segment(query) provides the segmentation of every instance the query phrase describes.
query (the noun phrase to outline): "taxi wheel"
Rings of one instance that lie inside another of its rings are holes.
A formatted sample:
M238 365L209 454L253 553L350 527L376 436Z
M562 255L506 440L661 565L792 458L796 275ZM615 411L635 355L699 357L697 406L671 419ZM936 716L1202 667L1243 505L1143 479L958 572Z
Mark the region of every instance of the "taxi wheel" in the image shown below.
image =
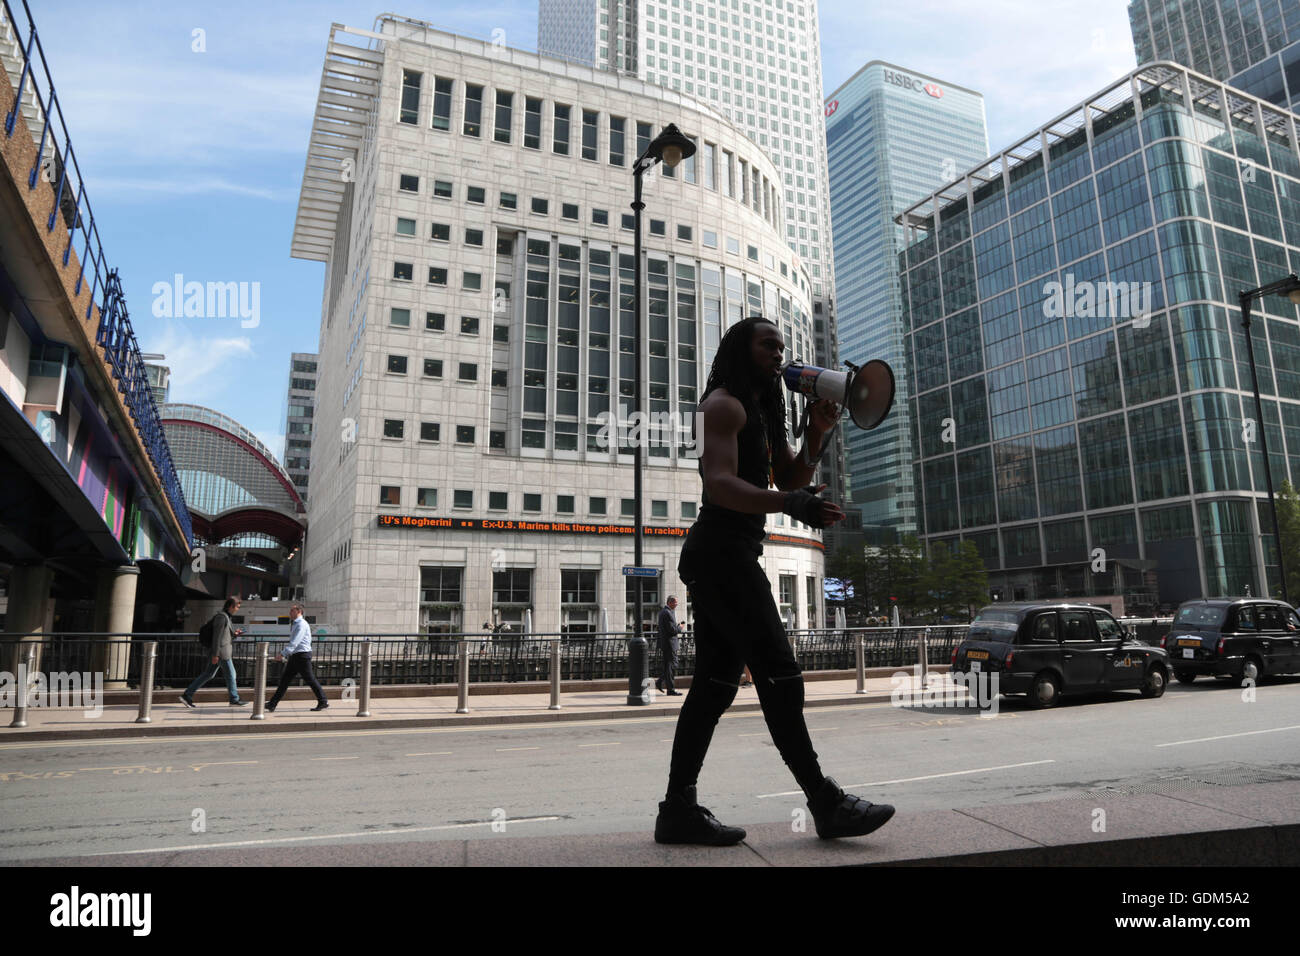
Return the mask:
M1184 671L1175 671L1175 677L1180 683L1187 684L1192 684L1196 679L1197 675L1193 673Z
M1258 683L1260 669L1258 660L1252 657L1247 659L1243 665L1240 677L1243 682L1249 680L1253 683Z
M1030 703L1039 708L1049 708L1055 706L1060 698L1059 680L1054 673L1044 672L1036 676L1027 696Z
M1141 696L1145 698L1159 698L1164 694L1167 683L1165 673L1162 667L1156 666L1150 669L1141 687Z

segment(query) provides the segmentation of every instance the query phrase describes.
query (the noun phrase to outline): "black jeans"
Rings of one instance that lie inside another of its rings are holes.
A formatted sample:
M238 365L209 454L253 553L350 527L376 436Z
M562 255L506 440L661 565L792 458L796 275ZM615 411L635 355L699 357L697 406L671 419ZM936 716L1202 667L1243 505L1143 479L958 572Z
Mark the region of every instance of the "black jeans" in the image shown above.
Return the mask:
M673 744L668 792L672 794L695 785L718 720L734 699L745 664L749 667L772 740L803 790L811 797L824 779L803 716L804 688L802 675L772 595L770 583L757 560L762 547L738 543L711 549L683 548L677 570L690 591L695 617L696 666L690 689L680 713Z
M286 662L282 671L276 691L270 702L270 706L274 707L280 702L294 677L301 676L315 694L318 703L326 703L326 697L312 670L310 652L299 652L291 655Z

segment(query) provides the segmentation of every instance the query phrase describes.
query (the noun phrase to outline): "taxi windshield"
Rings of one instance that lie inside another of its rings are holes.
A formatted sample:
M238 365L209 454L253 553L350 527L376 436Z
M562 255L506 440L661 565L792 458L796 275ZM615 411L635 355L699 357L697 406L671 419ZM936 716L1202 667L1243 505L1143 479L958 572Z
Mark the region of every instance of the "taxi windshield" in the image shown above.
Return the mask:
M1178 611L1175 620L1177 625L1209 627L1216 627L1222 625L1226 611L1226 607L1198 604L1182 606Z

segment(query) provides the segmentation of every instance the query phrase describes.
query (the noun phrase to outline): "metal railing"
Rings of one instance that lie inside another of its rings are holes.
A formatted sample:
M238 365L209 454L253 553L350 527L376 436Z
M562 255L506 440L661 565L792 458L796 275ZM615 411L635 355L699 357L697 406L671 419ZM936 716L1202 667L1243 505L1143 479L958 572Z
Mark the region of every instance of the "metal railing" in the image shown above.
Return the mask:
M372 685L440 685L457 683L460 648L464 643L469 684L543 682L552 680L554 645L559 640L558 674L562 681L626 680L628 676L628 632L497 634L337 634L313 641L313 671L324 686L348 686L360 680L364 648L369 647ZM4 635L0 640L0 670L15 671L19 649L34 648L37 669L43 673L104 672L107 680L138 687L145 641L157 642L152 663L155 687L184 688L209 664L212 654L198 643L195 633L69 634ZM857 637L863 638L863 667L911 667L919 662L923 640L927 664L949 664L953 650L965 637L968 625L789 630L788 634L801 668L806 672L855 670ZM232 660L240 686L254 683L259 645L267 645L271 658L285 642L285 637L236 638ZM1156 645L1169 628L1168 619L1125 620L1146 643ZM680 636L676 672L686 676L694 671L696 654L694 633ZM662 652L658 639L648 640L650 676L661 673ZM278 681L283 664L270 661L267 681Z
M102 348L112 376L140 435L147 454L190 547L193 542L191 520L149 384L143 360L130 320L117 271L109 268L52 76L27 0L16 3L0 0L0 62L15 93L13 106L4 117L4 137L11 138L19 127L20 113L36 147L35 161L26 178L31 191L43 180L53 191L54 205L44 225L47 233L53 233L61 217L66 235L61 262L68 267L79 241L81 245L74 295L79 296L88 276L91 285L83 320L92 320L99 296L96 344Z

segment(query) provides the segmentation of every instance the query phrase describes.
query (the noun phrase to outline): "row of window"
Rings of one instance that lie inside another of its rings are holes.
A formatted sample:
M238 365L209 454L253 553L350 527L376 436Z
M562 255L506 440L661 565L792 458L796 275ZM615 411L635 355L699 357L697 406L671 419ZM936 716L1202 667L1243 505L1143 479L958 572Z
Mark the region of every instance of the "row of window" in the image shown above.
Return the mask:
M437 508L438 504L437 488L419 486L416 490L415 504L419 507ZM402 494L401 486L380 485L379 505L400 506ZM509 509L509 491L488 491L487 509L493 511L505 511ZM609 500L605 497L588 497L586 515L594 517L609 516ZM521 506L522 513L541 513L543 505L543 494L523 492ZM577 498L573 495L555 495L555 514L575 515ZM474 491L467 489L453 490L453 508L470 509L474 507ZM665 500L650 500L650 518L669 519L669 502ZM697 502L683 500L680 504L680 520L694 520L697 513ZM634 518L635 499L621 497L619 516L629 518ZM431 424L436 431L438 425L424 422L422 426ZM469 426L458 426L458 436L460 429Z
M413 218L397 217L395 235L413 238L417 236L418 222ZM430 222L430 241L450 242L450 223ZM480 248L484 247L484 230L466 226L464 246ZM399 191L419 193L419 175L399 174ZM560 204L562 220L580 222L580 204L564 202ZM466 203L485 206L486 192L484 187L467 186ZM435 180L433 196L451 200L455 183L445 180ZM538 215L550 215L550 201L544 197L530 197L530 211ZM651 218L647 221L650 236L668 237L667 221ZM504 191L499 193L499 207L508 210L518 210L518 194ZM694 241L694 226L678 222L674 232L679 241ZM700 235L702 245L706 248L719 248L719 236L716 231L704 229ZM609 226L609 210L592 207L591 224ZM395 263L394 278L408 280L413 277L413 265L409 263ZM447 269L441 269L431 270L430 284L447 285ZM620 218L620 227L627 231L635 230L635 216L625 212ZM741 244L738 238L727 236L726 251L740 256ZM759 261L758 246L746 245L746 255L752 261ZM783 261L779 265L783 276L799 274L793 266ZM511 248L503 248L499 239L497 251L499 255L510 255ZM775 268L774 256L769 256L768 268ZM475 290L482 286L465 284L464 289Z
M457 362L457 382L474 383L478 381L478 364L470 362ZM438 379L443 378L444 366L444 359L424 358L422 377ZM408 356L391 354L387 358L386 372L395 375L406 375L408 368ZM492 387L507 387L507 372L503 369L492 369L491 383ZM300 433L310 433L310 425Z
M623 168L646 151L654 135L652 124L607 114L602 124L601 112L556 102L546 112L542 98L524 97L521 146L540 152L548 139L552 154L570 156L574 126L579 134L578 153L584 161L600 162L600 139L606 141L604 154L609 165ZM699 144L696 154L681 161L681 179L733 198L752 208L775 226L781 217L779 189L759 169L731 151L706 141ZM461 135L481 139L486 132L485 85L463 82ZM515 141L517 101L513 91L494 89L491 121L492 141L510 145ZM420 125L424 73L404 68L398 121L408 125ZM451 133L456 80L435 75L430 129ZM550 137L543 132L544 111L550 118ZM677 179L677 170L664 165L663 175Z

